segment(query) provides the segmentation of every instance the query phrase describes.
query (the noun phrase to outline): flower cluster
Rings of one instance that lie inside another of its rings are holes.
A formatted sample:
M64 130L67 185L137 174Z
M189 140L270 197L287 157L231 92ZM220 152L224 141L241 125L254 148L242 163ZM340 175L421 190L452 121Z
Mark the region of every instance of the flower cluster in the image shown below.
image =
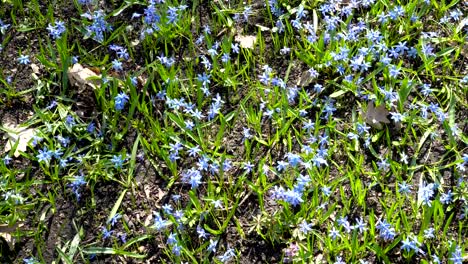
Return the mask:
M300 204L304 201L302 197L311 180L309 176L306 176L300 175L297 179L295 184L293 188L289 189L284 189L281 185L280 187L276 186L271 190L270 191L271 197L276 200L282 200L292 205L292 206L296 206Z
M94 11L92 15L88 13L82 14L82 17L84 17L88 19L93 21L94 22L90 25L86 27L86 37L91 37L95 40L101 43L104 39L104 34L107 32L111 32L112 30L112 26L106 22L105 17L104 11L102 10L96 10L98 11Z
M385 240L386 241L390 241L394 239L396 235L397 235L394 227L392 227L392 225L385 220L381 221L382 220L378 220L378 221L376 224L376 229L379 230L379 236Z
M127 96L124 92L120 92L114 99L115 103L115 109L118 111L120 111L124 109L125 105L128 101L130 99L128 95Z
M79 176L75 176L72 182L68 185L72 190L72 191L75 195L77 200L79 200L81 196L80 191L83 188L81 187L87 184L87 183L85 180L84 174L81 172Z
M66 29L65 24L63 21L55 20L54 25L53 24L49 24L47 28L48 31L52 38L57 39L59 38L65 33Z

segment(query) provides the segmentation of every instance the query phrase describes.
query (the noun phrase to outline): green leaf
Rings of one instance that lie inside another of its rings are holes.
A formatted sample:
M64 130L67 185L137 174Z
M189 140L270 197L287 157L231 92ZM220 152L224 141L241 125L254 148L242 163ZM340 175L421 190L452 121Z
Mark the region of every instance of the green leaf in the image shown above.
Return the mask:
M124 245L123 246L122 248L125 249L130 246L138 242L143 241L152 237L151 235L144 235L142 236L141 236L134 238L130 240Z
M135 258L142 259L148 257L145 255L143 255L125 251L117 249L101 247L90 247L82 250L83 253L88 255L97 254L99 254L120 255Z
M335 98L339 97L341 96L348 92L349 91L343 90L339 90L335 92L329 95L331 96L328 97Z
M77 250L79 244L81 240L80 236L80 232L82 232L82 229L81 226L79 232L75 235L71 243L70 248L68 252L68 258L71 260L73 260L73 258Z
M72 260L58 247L56 247L56 249L62 261L67 264L73 264Z
M118 199L114 205L107 220L107 222L111 222L110 221L115 215L118 210L127 191L125 188L120 195Z

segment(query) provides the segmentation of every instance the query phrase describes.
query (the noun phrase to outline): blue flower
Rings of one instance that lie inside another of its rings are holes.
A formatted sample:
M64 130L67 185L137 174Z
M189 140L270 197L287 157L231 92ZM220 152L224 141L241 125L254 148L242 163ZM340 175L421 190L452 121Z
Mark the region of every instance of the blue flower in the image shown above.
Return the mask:
M127 234L126 233L122 233L117 235L120 239L122 243L126 243L127 239L126 241Z
M169 245L172 245L177 243L176 234L175 234L171 232L170 235L169 235L166 243Z
M369 132L370 127L365 124L366 123L357 123L356 128L359 135L366 134Z
M409 185L405 182L401 182L403 183L398 183L399 191L398 189L399 193L406 194L410 194L411 192L411 185Z
M331 192L330 188L327 186L323 186L322 188L321 186L321 190L324 195L328 197L329 195L330 197Z
M3 159L5 165L8 165L12 160L12 159L7 153Z
M69 159L65 158L62 159L61 157L59 160L60 167L63 168L64 168L68 165Z
M115 231L109 230L108 231L106 227L102 227L102 231L103 237L101 238L105 239L109 238L113 235L111 234Z
M48 29L50 35L55 39L60 38L66 30L66 28L64 22L57 20L55 20L55 25L49 24L47 28L47 31Z
M29 55L20 55L18 58L19 63L25 65L29 64L30 62Z
M337 260L333 263L336 264L346 264L346 262L344 262L341 256L337 256L336 259Z
M299 230L305 235L306 235L310 232L312 231L312 223L307 223L306 219L305 221L304 219L299 225Z
M192 189L196 189L201 183L202 176L200 172L198 171L193 171L195 172L191 174L189 181L190 184Z
M387 159L385 159L381 158L377 163L379 170L386 171L390 168L390 164Z
M389 69L389 76L393 78L399 77L398 76L400 73L400 69L395 66L396 65L391 65Z
M5 24L0 18L0 32L1 34L5 34L6 30L10 27L10 24Z
M67 115L65 122L67 126L69 126L71 129L76 123L73 116L69 115Z
M235 257L235 253L233 249L228 249L222 256L218 256L219 260L224 263L228 262L232 257Z
M87 127L87 132L90 134L94 133L96 127L95 126L94 122L91 122Z
M35 157L38 159L38 162L44 162L49 163L53 156L53 152L49 150L48 149L45 145L42 150L39 150L39 154Z
M164 204L162 207L162 208L164 212L165 213L171 215L173 210L172 206L169 204Z
M210 252L214 252L212 253L216 252L216 249L218 241L217 240L213 240L211 238L208 246L207 249Z
M328 236L331 238L333 239L331 240L336 240L336 238L341 237L339 230L337 230L334 226L329 232Z
M348 220L347 221L347 216L343 217L341 217L337 220L338 224L344 228L347 233L350 233L352 229L352 228Z
M294 167L301 163L302 161L301 157L297 154L291 153L287 153L286 156L288 160L288 163L293 167Z
M387 241L389 240L393 240L396 235L395 229L385 220L384 221L378 220L376 224L376 227L379 232L380 237Z
M442 193L440 197L440 202L444 204L450 204L452 202L453 196L452 191L450 190L446 193Z
M122 168L122 166L124 162L124 160L121 154L119 155L114 155L112 159L111 160L112 164L113 162L114 167L118 169Z
M174 244L172 250L172 254L173 252L176 256L180 256L181 252L181 248L182 249L180 245L178 244Z
M86 185L86 180L85 182L84 175L82 174L79 176L74 177L73 181L69 184L67 185L72 188L72 190L75 195L78 201L81 195L79 191L83 185Z
M92 36L96 41L101 42L104 40L104 33L106 32L110 32L112 29L111 25L108 24L105 20L104 11L100 10L96 11L95 10L92 16L88 13L83 14L82 16L87 18L93 20L93 21L92 25L86 27L87 33L86 32L86 37L90 37Z
M422 183L419 188L418 193L418 198L419 196L421 200L422 198L422 204L430 207L432 202L431 199L434 193L434 184L432 183L425 185L425 183Z
M219 209L222 208L222 201L220 200L213 200L212 203L214 207L215 208Z
M122 216L121 214L117 213L107 222L110 223L112 227L113 227Z
M168 221L162 219L162 218L159 213L155 213L154 225L152 226L158 231L160 231L165 228L169 225Z
M285 201L290 204L294 206L296 206L302 203L303 201L302 197L302 193L298 192L294 190L289 190L285 192Z
M283 171L287 168L288 164L287 162L281 160L277 161L278 165L276 167L276 168L278 171L279 172Z
M208 235L208 234L202 227L198 225L196 229L199 239L200 238L206 239Z
M391 119L396 123L401 123L404 119L404 115L401 114L397 112L390 112L391 115Z
M121 92L114 98L115 102L115 109L119 111L123 110L126 103L128 102L129 98L124 92Z
M249 161L245 163L243 169L244 167L244 170L248 173L250 173L253 169L255 166L253 164L252 165L250 161Z
M122 71L123 69L122 64L123 63L117 60L115 58L112 62L112 68L116 71Z
M429 228L425 230L424 231L424 238L427 239L433 238L435 237L434 234L434 230L435 232L434 228Z
M451 258L448 259L454 262L454 264L462 264L464 259L462 255L462 251L460 247L458 246L457 245L455 251L451 253Z
M353 228L359 230L360 233L362 233L367 230L366 224L361 216L358 220L356 217L356 223Z
M35 258L31 257L29 258L22 259L24 260L22 261L26 264L37 264L39 263Z
M407 252L413 250L416 252L421 252L423 251L419 248L420 244L416 237L412 236L411 239L408 237L404 240L402 242L403 246L402 244L401 249L406 251Z

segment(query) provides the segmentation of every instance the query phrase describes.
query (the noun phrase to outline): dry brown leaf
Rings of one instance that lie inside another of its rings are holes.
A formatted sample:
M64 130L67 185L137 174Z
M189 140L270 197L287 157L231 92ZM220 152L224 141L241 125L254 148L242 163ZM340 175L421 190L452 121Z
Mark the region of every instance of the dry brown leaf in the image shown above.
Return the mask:
M382 123L388 124L390 122L387 117L389 113L390 112L386 109L384 104L381 105L377 107L375 107L373 101L372 101L368 104L367 109L365 115L365 119L366 123L377 129L382 129Z
M242 48L253 49L254 45L256 41L256 36L246 36L238 35L235 37L235 41L239 42L239 43Z
M307 70L302 73L300 78L296 84L302 87L309 85L313 80L314 79L311 74L309 70Z
M18 140L18 144L16 148L14 153L14 157L19 157L20 152L26 152L28 143L33 137L36 133L36 130L31 128L25 128L20 125L10 124L11 123L6 123L2 125L7 131L6 137L8 140L4 148L4 152L9 152L13 148Z
M33 63L30 65L30 66L33 72L33 73L38 74L39 74L40 70L39 66Z
M150 226L152 219L152 215L150 212L149 216L148 214L146 218L145 217L144 225L148 227L149 226Z
M81 64L77 63L72 66L74 67L69 68L68 75L71 84L75 86L79 87L83 89L87 86L92 87L90 88L96 89L98 84L99 84L99 81L94 78L100 77L96 74L96 73L89 69L84 67Z
M259 24L256 24L256 25L262 32L269 31L270 31L270 28L264 26Z
M2 237L7 243L11 251L15 250L14 249L15 244L16 240L11 234L12 233L19 227L23 226L23 224L20 224L16 223L16 224L12 226L4 225L0 225L0 237Z

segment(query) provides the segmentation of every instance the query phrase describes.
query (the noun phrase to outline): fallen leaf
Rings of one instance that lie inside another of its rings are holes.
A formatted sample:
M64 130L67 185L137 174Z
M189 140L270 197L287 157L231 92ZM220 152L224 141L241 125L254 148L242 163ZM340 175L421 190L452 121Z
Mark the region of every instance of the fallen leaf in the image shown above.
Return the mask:
M148 185L144 185L144 191L147 199L150 199L151 190L149 186Z
M77 86L81 88L85 88L87 86L92 87L90 88L96 89L98 84L99 84L99 80L94 79L99 77L95 72L88 68L83 67L80 63L76 63L69 69L68 73L68 77L72 85Z
M147 82L147 78L141 77L143 76L139 76L137 77L138 83L141 87L144 87L145 86Z
M314 79L309 70L307 70L302 73L300 78L297 84L298 85L302 87L309 85L313 80Z
M256 24L256 25L260 30L260 31L264 32L265 31L270 31L270 28L264 26L259 24Z
M374 102L372 101L367 105L367 109L365 115L365 119L366 123L377 129L382 129L382 123L388 124L390 122L387 117L389 113L389 112L385 107L383 104L377 107L374 106Z
M315 33L317 33L318 29L318 18L316 10L314 8L313 13L313 28Z
M14 157L19 157L20 152L26 152L28 143L33 137L36 133L36 130L31 128L25 128L20 125L10 124L11 123L6 123L2 125L7 131L6 137L8 140L4 148L4 152L9 152L15 145L18 141L18 144L14 153Z
M242 48L253 49L254 45L256 41L256 36L246 36L238 35L235 37L235 41L239 42L239 43Z
M140 44L140 41L137 39L134 40L130 42L132 43L130 43L132 47L135 47Z
M24 226L21 224L16 223L16 224L12 226L4 225L0 225L0 237L4 239L8 245L11 251L15 250L14 249L15 244L16 240L15 239L11 234L12 233L19 227Z
M33 72L33 73L38 74L39 74L40 69L39 68L36 64L32 63L30 66Z
M152 219L152 214L150 214L145 218L144 225L144 226L149 227L151 223Z

